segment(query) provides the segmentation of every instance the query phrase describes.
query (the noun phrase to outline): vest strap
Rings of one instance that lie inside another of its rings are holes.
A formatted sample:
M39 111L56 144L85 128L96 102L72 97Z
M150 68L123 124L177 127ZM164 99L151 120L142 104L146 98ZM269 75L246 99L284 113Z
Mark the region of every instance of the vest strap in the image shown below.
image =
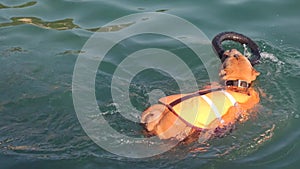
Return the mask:
M178 104L182 102L191 98L200 96L213 92L217 91L221 91L225 88L214 88L216 89L211 89L203 91L199 91L195 93L179 98L174 101L168 104L172 107L173 107Z

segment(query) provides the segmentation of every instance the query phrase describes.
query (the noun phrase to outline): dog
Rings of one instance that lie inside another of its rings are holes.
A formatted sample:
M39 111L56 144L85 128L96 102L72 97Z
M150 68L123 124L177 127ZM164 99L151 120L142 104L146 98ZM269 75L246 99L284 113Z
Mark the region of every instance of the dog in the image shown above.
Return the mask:
M206 87L194 93L173 95L159 99L159 103L151 106L144 111L141 116L141 123L144 127L144 132L146 136L156 136L163 140L170 139L174 139L183 142L192 142L196 140L203 131L211 131L214 133L219 133L232 126L238 121L246 121L250 111L260 101L259 94L252 86L257 77L260 73L252 67L258 62L260 57L258 46L249 38L241 34L233 32L225 32L216 36L212 42L216 53L218 54L222 62L221 68L219 72L220 82ZM256 58L254 60L250 60L236 49L224 50L221 43L226 40L232 40L250 46L251 52L254 53Z

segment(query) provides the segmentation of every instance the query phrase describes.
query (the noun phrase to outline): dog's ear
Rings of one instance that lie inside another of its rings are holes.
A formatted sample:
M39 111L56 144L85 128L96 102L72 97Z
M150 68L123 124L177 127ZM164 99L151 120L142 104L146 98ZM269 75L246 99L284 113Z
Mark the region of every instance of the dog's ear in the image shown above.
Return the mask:
M252 80L253 82L256 78L256 77L260 75L260 73L253 68L252 69Z
M226 71L223 69L221 69L220 73L219 71L219 76L222 77L226 76Z

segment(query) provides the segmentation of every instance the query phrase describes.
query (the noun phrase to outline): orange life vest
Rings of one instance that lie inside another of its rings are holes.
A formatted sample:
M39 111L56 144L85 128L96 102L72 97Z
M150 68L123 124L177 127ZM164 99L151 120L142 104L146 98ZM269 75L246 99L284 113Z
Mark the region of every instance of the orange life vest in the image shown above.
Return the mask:
M217 89L212 91L200 91L195 93L187 94L181 94L173 95L162 98L158 101L165 105L181 118L188 123L193 126L204 129L208 127L214 120L218 119L222 124L224 121L222 118L228 111L230 107L234 106L238 103L243 103L247 102L250 97L246 94L221 89Z

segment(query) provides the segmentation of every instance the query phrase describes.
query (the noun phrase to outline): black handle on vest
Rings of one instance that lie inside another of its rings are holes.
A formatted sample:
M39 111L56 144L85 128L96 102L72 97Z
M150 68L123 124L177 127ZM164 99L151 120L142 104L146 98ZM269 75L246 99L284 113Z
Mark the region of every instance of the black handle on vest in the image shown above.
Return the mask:
M245 44L250 47L252 54L255 56L251 59L249 59L249 60L253 66L254 65L258 63L260 58L261 58L258 45L248 37L244 35L234 32L224 32L220 33L213 38L212 43L214 49L217 55L218 55L222 62L224 61L223 55L225 51L223 47L222 46L222 42L226 40L231 40L237 42L238 42L241 44Z

